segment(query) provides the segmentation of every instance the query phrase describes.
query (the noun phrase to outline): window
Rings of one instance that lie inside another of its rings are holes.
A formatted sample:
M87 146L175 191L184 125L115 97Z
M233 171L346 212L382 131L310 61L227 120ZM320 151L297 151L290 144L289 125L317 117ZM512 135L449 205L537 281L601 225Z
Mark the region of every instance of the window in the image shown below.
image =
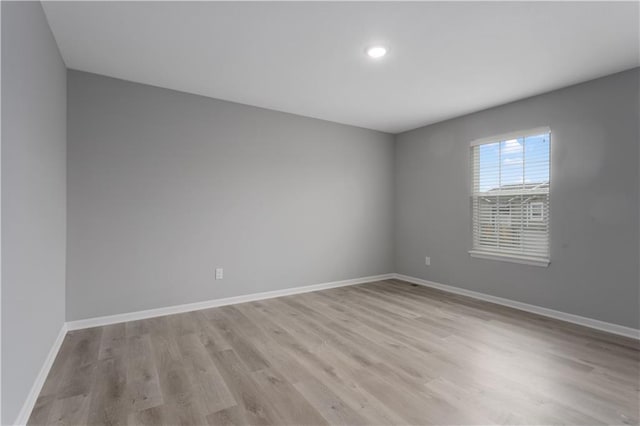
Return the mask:
M531 221L535 221L539 222L544 220L544 202L535 201L537 202L532 202L528 205L529 219Z
M550 177L550 130L546 128L539 128L534 130L487 138L473 142L471 148L473 175L471 203L472 211L473 246L470 254L475 257L503 260L545 266L549 265L549 199Z

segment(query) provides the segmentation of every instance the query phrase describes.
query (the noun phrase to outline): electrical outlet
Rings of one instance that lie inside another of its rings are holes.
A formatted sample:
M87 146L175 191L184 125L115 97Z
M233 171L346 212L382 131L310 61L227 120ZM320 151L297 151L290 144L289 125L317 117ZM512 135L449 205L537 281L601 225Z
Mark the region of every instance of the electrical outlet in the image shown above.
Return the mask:
M223 278L223 268L216 268L215 271L215 279L218 280L222 280Z
M430 266L431 262L430 257L425 257L425 264L426 266Z

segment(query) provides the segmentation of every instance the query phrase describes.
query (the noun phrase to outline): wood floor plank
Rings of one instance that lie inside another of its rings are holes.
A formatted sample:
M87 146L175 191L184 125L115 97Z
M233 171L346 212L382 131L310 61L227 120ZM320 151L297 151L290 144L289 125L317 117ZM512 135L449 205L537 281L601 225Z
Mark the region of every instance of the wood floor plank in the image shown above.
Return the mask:
M284 424L284 420L278 414L276 410L265 396L260 388L251 376L251 372L240 359L233 350L225 350L227 351L218 352L211 354L213 359L232 392L239 408L238 412L239 420L242 424L263 425Z
M247 366L250 371L256 371L270 367L269 363L264 358L255 348L247 336L245 336L245 330L241 327L235 325L225 314L223 308L210 311L210 319L216 328L220 330L222 334L231 347L235 352ZM246 330L247 333L251 330Z
M86 393L73 396L60 398L55 401L52 407L47 423L51 425L80 425L88 423L88 416L90 397Z
M368 424L405 424L403 419L380 404L351 378L350 372L361 366L328 344L318 344L315 338L308 339L309 333L300 334L296 329L289 329L291 333L272 322L280 320L279 324L286 326L286 318L274 314L278 309L269 310L261 301L248 304L238 305L236 308L257 321L261 320L260 325L272 335L281 355L286 354L288 358L281 370L299 390L313 391L315 396L319 392L329 401L341 400L341 405L330 404L329 408L348 412L347 414L331 413L328 417L325 412L327 405L321 401L310 401L328 420L336 415L350 417L350 412L358 412L358 419L367 419ZM268 318L260 314L269 313ZM296 385L302 382L302 389ZM251 309L250 306L258 309Z
M120 356L110 357L99 361L97 367L93 386L91 390L91 398L88 417L88 424L98 424L123 425L127 423L127 419L130 409L132 400L129 396L132 391L131 387L127 387L127 374L124 355Z
M229 408L218 411L208 415L207 420L208 424L212 426L240 426L244 425L244 417L242 413L242 409L238 406L234 406Z
M126 327L124 323L108 325L103 328L99 349L98 359L101 360L114 357L122 357L127 348L126 341Z
M377 282L68 332L29 419L29 425L253 425L548 424L637 424L640 420L640 342L500 306L394 280Z
M334 392L331 392L329 388L320 382L315 381L311 382L301 382L294 385L298 391L310 401L330 424L335 425L366 425L371 423L371 420L367 419L361 415L342 399L337 397Z
M144 410L131 412L128 416L128 424L144 426L154 426L175 424L174 419L170 417L166 406L156 406ZM102 424L108 424L107 422Z
M199 337L195 333L190 333L179 338L179 344L191 383L195 386L196 390L195 394L205 408L206 415L235 406L236 402L226 383Z
M163 396L161 391L159 373L153 356L154 352L149 334L139 335L128 339L128 343L129 349L127 359L126 380L129 399L133 409L138 411L142 410L163 404Z
M286 424L297 425L328 425L328 423L320 414L296 389L293 385L284 379L284 377L272 369L265 369L252 373L252 377L264 392L265 396L270 400L271 404L277 411Z

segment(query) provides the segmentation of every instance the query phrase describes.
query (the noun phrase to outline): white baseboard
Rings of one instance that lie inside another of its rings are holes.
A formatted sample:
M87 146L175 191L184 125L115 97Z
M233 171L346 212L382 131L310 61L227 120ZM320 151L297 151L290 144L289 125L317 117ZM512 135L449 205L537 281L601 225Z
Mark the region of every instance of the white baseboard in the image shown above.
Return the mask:
M153 309L66 322L66 330L75 330L119 323L210 308L304 293L389 279L397 279L420 285L438 289L451 293L467 296L476 299L486 301L513 308L615 334L640 340L640 330L564 312L486 294L396 273L386 274L291 288L231 297Z
M508 299L469 290L426 280L396 273L395 279L409 282L415 284L433 288L452 293L509 307L516 309L567 322L634 339L640 339L640 330L628 327L576 315Z
M40 370L14 423L14 425L25 425L29 418L46 379L53 364L67 332L67 326L64 322Z
M395 274L387 274L312 285L258 293L192 303L165 307L114 315L98 317L74 321L70 321L66 323L68 330L74 330L107 325L161 316L235 304L267 299L334 288L390 279L395 277Z
M395 273L387 274L285 289L219 299L134 312L67 322L62 327L40 371L14 424L19 425L26 424L40 392L63 341L67 331L125 322L216 307L316 291L390 279L396 279L490 302L564 321L611 333L640 340L640 330L567 313L468 290Z
M251 294L226 298L160 308L148 310L68 322L64 323L26 399L14 425L25 425L29 418L42 388L64 339L67 331L106 325L155 317L241 303L309 292L395 278L395 274L379 275L319 284Z

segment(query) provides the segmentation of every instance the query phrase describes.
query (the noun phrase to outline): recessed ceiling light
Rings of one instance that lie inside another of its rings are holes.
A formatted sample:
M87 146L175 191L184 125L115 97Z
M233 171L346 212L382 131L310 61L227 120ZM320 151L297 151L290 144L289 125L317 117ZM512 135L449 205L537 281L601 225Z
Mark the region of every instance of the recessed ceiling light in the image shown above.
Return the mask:
M371 57L372 58L377 59L382 57L386 55L387 51L387 49L383 46L371 46L373 47L369 47L366 51L367 55Z

